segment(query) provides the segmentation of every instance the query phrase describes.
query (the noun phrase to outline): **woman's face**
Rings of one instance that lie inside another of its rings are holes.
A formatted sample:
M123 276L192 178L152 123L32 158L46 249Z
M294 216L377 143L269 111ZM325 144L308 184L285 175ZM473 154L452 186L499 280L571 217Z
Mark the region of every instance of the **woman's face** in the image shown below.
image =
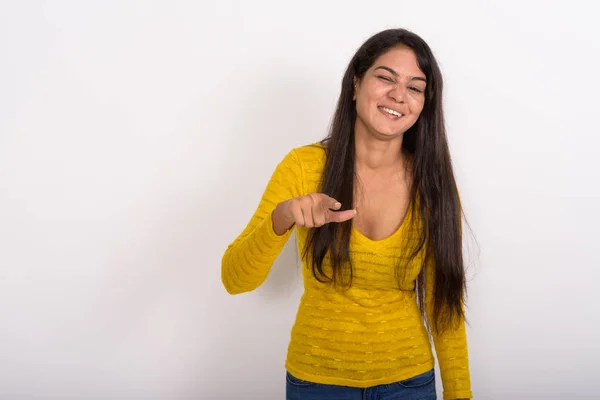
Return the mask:
M390 138L400 136L410 128L417 120L424 106L426 81L425 75L418 66L416 55L413 50L405 47L394 47L379 57L360 80L355 79L355 89L354 96L356 103L357 116L356 129L361 130L365 129L369 133L377 136Z

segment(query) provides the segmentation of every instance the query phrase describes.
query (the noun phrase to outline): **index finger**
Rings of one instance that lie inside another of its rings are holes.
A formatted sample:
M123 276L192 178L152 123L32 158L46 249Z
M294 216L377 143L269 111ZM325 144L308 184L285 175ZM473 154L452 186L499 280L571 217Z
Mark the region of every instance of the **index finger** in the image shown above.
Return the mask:
M352 210L346 210L337 212L333 211L328 211L327 216L327 222L335 222L337 223L344 222L351 219L356 215L356 210L354 209L350 209Z

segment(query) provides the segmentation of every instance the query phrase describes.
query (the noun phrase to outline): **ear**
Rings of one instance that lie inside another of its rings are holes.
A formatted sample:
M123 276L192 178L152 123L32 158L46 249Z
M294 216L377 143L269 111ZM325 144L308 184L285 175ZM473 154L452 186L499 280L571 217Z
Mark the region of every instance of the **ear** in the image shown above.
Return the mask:
M356 100L358 88L359 81L357 77L355 76L354 75L353 82L353 100Z

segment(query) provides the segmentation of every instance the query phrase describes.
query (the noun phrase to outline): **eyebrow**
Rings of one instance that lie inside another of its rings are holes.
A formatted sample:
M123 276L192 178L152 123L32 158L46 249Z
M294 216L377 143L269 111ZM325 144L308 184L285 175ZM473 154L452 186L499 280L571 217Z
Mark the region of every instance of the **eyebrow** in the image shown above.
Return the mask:
M399 76L399 74L391 68L390 68L386 66L380 66L374 69L376 70L381 69L385 70L389 72L393 75L395 76ZM409 80L415 80L422 81L426 83L426 78L422 77L409 77Z

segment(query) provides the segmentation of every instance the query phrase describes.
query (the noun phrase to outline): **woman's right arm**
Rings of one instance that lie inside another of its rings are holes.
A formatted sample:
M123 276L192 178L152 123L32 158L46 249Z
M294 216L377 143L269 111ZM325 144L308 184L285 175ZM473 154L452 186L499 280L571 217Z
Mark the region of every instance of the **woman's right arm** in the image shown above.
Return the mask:
M277 166L268 183L257 209L244 230L227 248L222 259L222 272L221 276L223 285L230 294L238 294L254 290L263 283L267 276L273 263L279 254L291 234L293 225L285 215L280 204L303 194L303 175L301 162L293 149L285 157Z

